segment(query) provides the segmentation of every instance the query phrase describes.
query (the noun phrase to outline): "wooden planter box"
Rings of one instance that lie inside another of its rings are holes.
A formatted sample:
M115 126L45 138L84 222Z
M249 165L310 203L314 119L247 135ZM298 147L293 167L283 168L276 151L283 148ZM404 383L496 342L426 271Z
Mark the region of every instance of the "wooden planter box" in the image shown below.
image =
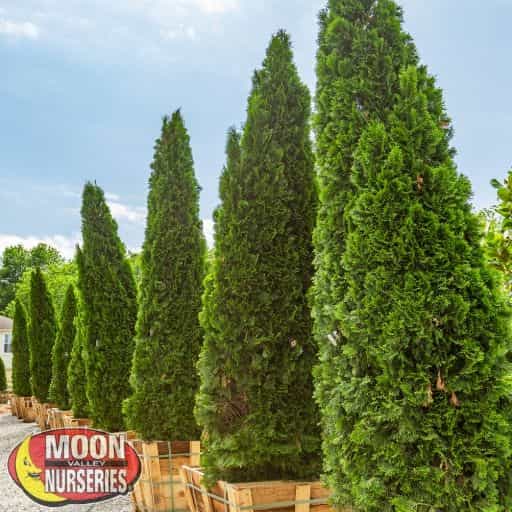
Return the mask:
M53 408L48 410L48 421L50 429L63 428L65 427L64 422L64 416L66 415L70 416L72 411L64 411L57 408Z
M63 424L64 428L83 427L92 427L92 421L87 418L75 418L70 414L64 413L62 416Z
M19 397L16 395L12 395L11 399L10 400L11 414L14 416L19 417L18 412L18 407Z
M0 404L7 404L11 401L13 396L15 396L10 391L6 391L4 392L0 392Z
M260 511L287 512L329 512L335 510L328 503L330 491L319 482L273 481L243 483L235 484L219 481L210 491L203 486L203 473L200 468L183 466L180 471L181 477L185 485L186 498L190 512L256 512ZM343 512L349 512L348 508Z
M49 416L48 411L53 408L55 408L55 404L47 403L40 403L37 399L33 398L33 403L35 407L36 415L36 421L38 425L41 430L46 430L50 428L49 423Z
M36 420L36 409L35 409L32 397L17 397L17 413L19 418L28 423L35 422Z
M142 460L142 470L140 478L136 485L132 494L132 501L135 512L188 512L188 506L185 494L185 487L180 477L180 469L182 465L198 465L200 461L200 441L146 442L137 439L130 442Z

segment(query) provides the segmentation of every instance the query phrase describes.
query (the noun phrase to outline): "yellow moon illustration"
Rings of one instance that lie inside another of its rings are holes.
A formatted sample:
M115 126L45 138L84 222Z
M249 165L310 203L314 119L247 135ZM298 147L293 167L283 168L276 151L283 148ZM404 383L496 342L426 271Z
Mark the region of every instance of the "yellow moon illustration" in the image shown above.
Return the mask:
M35 498L41 501L51 503L57 503L66 501L66 499L51 493L45 492L44 484L40 477L41 473L41 469L34 464L30 456L29 449L30 437L27 437L19 447L16 457L16 472L21 485L26 492Z

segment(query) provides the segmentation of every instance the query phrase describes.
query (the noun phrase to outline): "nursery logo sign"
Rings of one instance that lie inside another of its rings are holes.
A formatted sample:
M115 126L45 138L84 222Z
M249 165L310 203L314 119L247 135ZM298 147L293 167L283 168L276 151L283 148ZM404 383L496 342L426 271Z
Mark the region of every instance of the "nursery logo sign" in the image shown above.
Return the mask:
M51 430L26 437L11 453L8 460L8 470L11 477L30 499L42 505L50 507L97 502L130 492L140 475L141 467L140 459L135 451L123 436L87 428L65 428Z

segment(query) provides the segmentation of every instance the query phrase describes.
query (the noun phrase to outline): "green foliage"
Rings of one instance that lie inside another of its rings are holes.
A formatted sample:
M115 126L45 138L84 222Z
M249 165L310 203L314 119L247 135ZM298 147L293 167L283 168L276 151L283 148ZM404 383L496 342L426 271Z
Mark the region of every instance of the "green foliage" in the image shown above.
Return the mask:
M356 150L353 177L354 195L346 210L349 229L343 262L347 287L344 300L338 307L340 337L331 339L337 350L322 354L322 367L331 369L326 375L337 379L319 394L324 420L324 451L327 482L333 490L335 502L366 512L429 511L458 512L462 510L505 511L512 506L510 458L512 454L510 365L507 360L510 349L510 313L497 286L496 277L484 263L479 222L470 209L471 186L466 178L457 174L439 118L432 114L428 85L418 78L418 71L412 66L402 73L400 95L386 123L372 122L362 136Z
M7 380L5 366L2 358L0 358L0 392L3 392L7 390Z
M495 268L500 271L504 281L504 286L509 298L512 298L512 188L512 169L508 175L503 184L496 180L492 180L492 184L497 190L499 203L495 209L486 219L486 230L485 245L486 253L491 264Z
M32 393L41 403L47 402L49 387L51 382L52 368L51 356L56 334L56 324L54 310L51 297L48 291L42 271L38 268L32 272L31 282L30 305L29 346L30 350L30 370Z
M236 481L289 478L311 478L319 472L319 447L318 417L313 398L311 369L315 358L311 316L306 297L312 274L312 230L315 216L316 196L309 129L310 97L306 87L300 80L293 59L290 40L286 33L280 31L271 41L261 70L255 73L248 108L248 116L242 138L233 130L228 134L227 163L220 182L221 207L215 213L216 242L213 268L207 279L201 321L205 331L205 340L199 362L201 385L196 407L196 417L205 430L206 452L202 458L208 482L220 478Z
M49 264L42 269L44 277L56 311L61 311L62 309L67 290L70 285L76 286L78 278L78 270L75 261L64 261ZM28 312L30 309L30 285L32 269L26 269L23 273L16 286L16 299L20 301ZM13 299L6 309L7 315L13 317L15 309L15 302Z
M4 250L2 257L2 266L0 269L0 311L6 311L7 306L14 301L17 286L18 282L25 271L36 267L45 268L50 265L61 263L63 260L57 250L43 243L29 250L20 245L8 247ZM14 304L12 305L11 317L14 313Z
M79 287L84 308L84 318L86 333L85 345L87 377L87 394L90 405L90 416L96 427L110 431L123 430L122 403L130 394L129 377L134 345L135 326L137 310L136 289L130 266L126 258L126 251L117 233L117 225L112 216L106 203L103 191L95 184L87 183L84 187L82 209L82 225L83 247L77 254L77 261L79 272Z
M141 279L141 299L131 380L134 394L126 403L127 425L147 440L185 440L198 438L200 433L193 415L194 399L199 383L196 365L202 341L202 334L198 318L201 302L204 257L206 248L199 216L199 188L194 173L190 142L181 114L177 110L170 120L164 117L161 136L156 142L150 185L147 227L142 256Z
M12 376L13 392L19 396L31 396L32 392L30 380L30 359L29 342L27 322L25 310L20 302L16 301L13 325L12 352L13 352L12 367Z
M77 312L77 305L73 286L69 284L62 310L60 320L60 328L53 348L52 357L52 379L49 391L49 396L50 400L63 410L69 409L69 396L67 382L68 367L71 355L74 340L76 336L75 319Z
M80 313L83 309L78 307L79 314L75 317L75 325L76 331L71 353L70 361L68 366L67 383L72 412L75 418L87 418L89 414L89 404L87 396L86 354L84 350L86 339L85 327L83 317Z

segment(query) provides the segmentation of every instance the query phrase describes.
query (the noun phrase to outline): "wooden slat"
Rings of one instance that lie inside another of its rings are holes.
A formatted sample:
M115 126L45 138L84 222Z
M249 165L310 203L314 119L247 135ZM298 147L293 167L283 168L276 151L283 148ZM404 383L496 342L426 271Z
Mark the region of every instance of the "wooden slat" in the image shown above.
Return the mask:
M311 487L308 483L303 485L297 485L295 492L295 501L298 502L310 500L311 496ZM295 512L310 512L310 503L296 503L295 508Z

